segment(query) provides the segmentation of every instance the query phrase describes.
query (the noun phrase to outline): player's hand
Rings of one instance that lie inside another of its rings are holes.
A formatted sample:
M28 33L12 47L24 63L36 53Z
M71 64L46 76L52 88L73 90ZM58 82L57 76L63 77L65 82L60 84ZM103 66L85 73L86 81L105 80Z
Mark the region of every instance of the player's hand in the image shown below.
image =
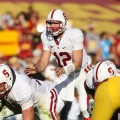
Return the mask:
M25 72L28 76L30 74L34 74L38 72L38 68L34 65L32 66L28 66L25 70Z
M89 100L89 105L88 109L90 114L92 115L92 113L94 105L94 100L92 99Z
M52 71L55 71L56 74L59 78L62 74L66 73L65 72L64 68L51 68Z

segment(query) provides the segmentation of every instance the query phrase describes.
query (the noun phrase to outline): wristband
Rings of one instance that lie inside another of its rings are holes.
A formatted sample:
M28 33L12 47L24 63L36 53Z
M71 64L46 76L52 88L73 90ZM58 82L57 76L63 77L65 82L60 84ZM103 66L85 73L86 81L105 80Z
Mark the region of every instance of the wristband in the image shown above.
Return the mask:
M63 67L65 71L66 74L70 73L74 71L75 71L75 67L74 64L70 64L68 65L64 67Z

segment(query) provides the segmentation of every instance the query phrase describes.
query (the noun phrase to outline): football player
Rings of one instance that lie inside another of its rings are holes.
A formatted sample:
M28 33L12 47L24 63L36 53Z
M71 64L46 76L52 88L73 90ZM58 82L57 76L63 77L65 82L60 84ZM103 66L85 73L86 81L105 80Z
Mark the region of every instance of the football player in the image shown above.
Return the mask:
M4 100L7 104L12 105L13 110L15 107L16 109L15 113L16 112L18 111L18 107L21 110L22 114L23 120L34 120L34 108L36 107L38 108L39 116L40 114L41 104L45 104L44 108L47 113L49 117L46 120L52 120L50 119L56 120L55 113L56 108L57 94L55 90L54 88L53 90L53 83L52 83L49 81L42 81L35 79L30 78L25 74L21 74L16 72L8 66L4 64L0 64L0 99ZM45 97L44 101L41 101L41 97L42 98ZM51 115L52 117L51 119L50 117ZM40 120L44 120L46 119L42 119Z
M84 82L86 78L86 73L84 70L85 67L90 65L91 64L91 60L89 56L87 55L83 45L83 41L84 39L83 34L81 30L77 28L67 28L67 16L62 10L58 9L53 9L48 15L46 22L46 30L42 33L41 38L43 45L43 50L40 62L36 65L32 67L27 67L25 72L28 74L33 74L39 71L41 72L45 70L48 64L50 57L50 56L52 53L55 57L58 65L59 66L50 70L55 71L56 75L59 77L66 73L67 76L64 80L60 87L59 82L55 87L59 95L60 92L57 108L57 112L60 112L64 105L64 101L72 101L74 97L74 87L76 87L78 91L78 93L80 97L80 103L79 101L81 111L82 111L84 118L84 120L90 120L88 111L87 110L87 95L84 86ZM61 91L61 88L65 88L63 89ZM89 66L87 69L89 70ZM72 81L75 80L74 82ZM64 99L63 97L64 95Z
M92 115L92 120L110 120L112 117L115 111L119 108L120 108L120 101L119 103L120 95L120 76L119 71L114 64L114 63L108 60L104 61L101 61L97 63L91 71L89 71L87 78L86 83L88 87L95 90L94 105Z

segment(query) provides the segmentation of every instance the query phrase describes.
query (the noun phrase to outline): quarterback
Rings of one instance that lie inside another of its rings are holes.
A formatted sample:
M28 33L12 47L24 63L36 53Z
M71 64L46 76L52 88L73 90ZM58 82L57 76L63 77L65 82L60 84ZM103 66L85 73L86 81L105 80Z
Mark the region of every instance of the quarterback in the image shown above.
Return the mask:
M63 83L58 82L55 88L56 88L57 91L59 95L57 108L57 112L59 113L63 107L64 105L63 99L65 101L72 101L74 97L74 87L76 87L78 91L80 98L80 103L79 101L81 111L82 111L84 118L84 120L90 120L88 111L87 110L87 95L84 86L84 82L86 78L86 72L84 72L84 68L89 65L91 64L91 60L89 56L87 55L83 45L84 36L81 30L76 28L67 28L67 16L63 11L59 9L56 9L51 11L48 15L46 22L46 30L42 33L41 38L43 45L43 50L40 62L35 66L26 68L26 73L29 74L33 74L37 72L38 71L44 71L47 67L50 56L52 53L55 57L58 65L58 67L50 69L55 72L58 77L61 77L62 75L66 75L65 79L61 82ZM65 89L60 89L63 88Z

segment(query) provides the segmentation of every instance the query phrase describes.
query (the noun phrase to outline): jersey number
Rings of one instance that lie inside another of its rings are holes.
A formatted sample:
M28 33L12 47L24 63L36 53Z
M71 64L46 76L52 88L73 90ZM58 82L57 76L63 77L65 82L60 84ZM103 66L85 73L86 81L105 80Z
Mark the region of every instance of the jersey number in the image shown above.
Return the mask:
M59 67L62 67L67 65L67 61L71 60L71 57L69 53L65 52L61 52L59 53L59 57L55 51L54 53L55 58L56 56L57 62ZM61 57L64 56L66 57L62 59L62 60L61 62L59 58L60 55ZM62 66L62 64L63 64L63 65Z

